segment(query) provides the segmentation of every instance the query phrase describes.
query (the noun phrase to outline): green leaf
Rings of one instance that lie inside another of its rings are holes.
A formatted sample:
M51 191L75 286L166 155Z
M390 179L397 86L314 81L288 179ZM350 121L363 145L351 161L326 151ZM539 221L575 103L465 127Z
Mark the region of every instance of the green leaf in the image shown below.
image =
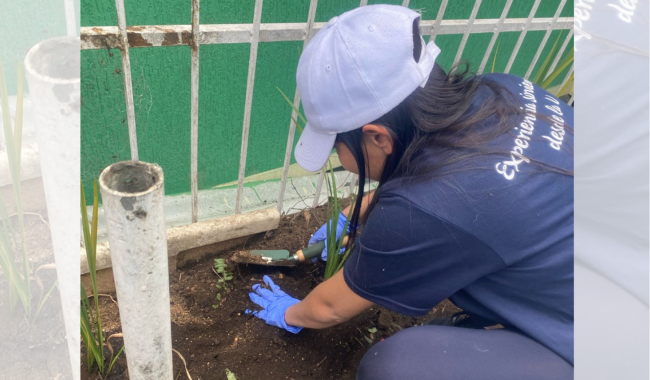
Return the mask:
M278 87L276 87L286 101L291 107L292 109L298 116L303 122L303 126L307 124L307 121L300 111L293 103L283 91ZM299 123L296 122L296 125L302 134L303 128L301 127Z
M58 284L58 279L57 279L45 295L43 298L42 296L39 302L36 312L34 316L34 319L36 319L40 313L42 307L51 294Z
M227 380L237 380L235 374L233 372L226 368L225 371L227 376Z
M572 73L567 81L564 86L562 86L556 94L558 97L568 93L570 88L573 87L574 81L574 73Z
M569 52L562 60L554 70L554 71L549 74L540 86L545 89L549 88L552 83L569 65L573 63L574 59L574 52L571 48Z
M108 368L106 372L106 375L110 374L111 371L113 366L117 360L124 350L125 347L123 345L122 347L111 361Z
M373 327L374 328L368 328L367 330L371 333L375 333L377 332L377 328Z
M16 247L22 254L22 279L18 271L10 273L10 308L13 313L17 300L21 300L26 316L31 317L31 287L30 282L31 270L26 246L21 193L20 168L20 147L22 135L23 92L22 81L22 71L19 64L17 81L18 87L15 118L16 124L16 130L12 129L11 116L9 107L8 94L3 66L0 60L0 104L3 116L3 128L5 136L5 142L16 208L19 224L18 241L14 241ZM5 252L14 261L13 249L10 244ZM8 236L9 240L15 236L11 227L11 232ZM12 285L14 290L11 290Z
M563 32L564 31L560 31L553 46L547 55L544 61L531 81L539 85L542 80L546 78L552 62L556 57L560 50L555 50L557 45Z
M492 66L491 73L494 73L496 61L501 40L499 37L499 39L495 50L495 54L494 54Z

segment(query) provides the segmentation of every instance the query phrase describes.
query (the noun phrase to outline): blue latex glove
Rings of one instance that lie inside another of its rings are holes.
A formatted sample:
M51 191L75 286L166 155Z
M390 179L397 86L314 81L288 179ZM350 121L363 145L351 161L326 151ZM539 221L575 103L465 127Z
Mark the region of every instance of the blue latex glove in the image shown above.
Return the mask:
M274 284L270 277L265 275L263 279L265 283L271 290L262 288L260 284L256 284L252 286L253 292L248 294L253 302L265 309L260 311L245 310L245 314L251 314L261 319L265 320L267 324L282 328L295 334L302 330L302 327L290 326L285 321L285 312L291 306L300 301L288 295L280 289L280 287Z
M327 243L326 238L327 234L328 222L322 226L316 231L308 242L308 246L313 245L321 241L325 241L325 247L321 255L322 261L327 261ZM339 216L338 221L336 232L336 238L338 242L343 234L343 229L347 220L346 216L342 211ZM345 234L350 233L349 224ZM344 252L345 248L342 247L339 253L340 254Z

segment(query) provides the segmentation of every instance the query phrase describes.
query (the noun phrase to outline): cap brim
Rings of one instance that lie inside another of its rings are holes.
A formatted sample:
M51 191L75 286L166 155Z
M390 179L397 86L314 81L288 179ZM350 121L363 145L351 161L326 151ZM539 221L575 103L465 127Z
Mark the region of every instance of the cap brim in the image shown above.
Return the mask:
M336 134L327 134L315 132L308 123L301 135L295 150L295 158L299 165L304 169L311 172L315 172L321 169L326 163L335 144Z

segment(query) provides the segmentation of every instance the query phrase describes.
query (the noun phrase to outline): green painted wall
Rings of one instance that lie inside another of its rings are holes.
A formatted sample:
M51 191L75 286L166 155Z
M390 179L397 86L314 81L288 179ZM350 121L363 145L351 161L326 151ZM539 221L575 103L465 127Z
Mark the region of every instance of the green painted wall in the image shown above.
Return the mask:
M130 49L139 152L140 160L159 163L166 173L166 194L190 192L190 48L185 46ZM237 179L249 57L250 44L201 45L200 55L199 190ZM82 50L82 112L81 153L82 175L87 192L91 192L92 182L106 166L117 161L130 159L130 155L120 54L119 50ZM282 166L288 133L291 110L275 87L280 87L291 99L294 95L296 70L302 41L263 43L259 45L246 174L251 175ZM190 24L190 0L135 1L126 0L127 25ZM201 23L252 23L255 0L224 0L201 3ZM267 0L264 4L262 22L304 22L307 18L310 0ZM116 25L114 2L100 0L81 0L81 26L99 26ZM523 77L543 37L544 32L528 32L511 72ZM358 0L320 0L315 21L323 22L358 5ZM463 55L477 70L492 34L470 35ZM442 50L438 62L449 69L463 35L442 35L435 40ZM503 71L518 37L518 32L500 33L500 44L495 71ZM469 0L451 1L444 15L444 19L469 19L474 1ZM441 0L411 0L410 7L421 11L424 19L435 19ZM506 0L484 0L477 18L499 18ZM508 18L526 18L535 0L516 0L509 12ZM552 17L561 0L543 0L535 17ZM572 16L574 3L569 0L561 16ZM559 32L553 32L545 50L549 51ZM383 3L401 4L401 0L385 1L370 0L368 4Z

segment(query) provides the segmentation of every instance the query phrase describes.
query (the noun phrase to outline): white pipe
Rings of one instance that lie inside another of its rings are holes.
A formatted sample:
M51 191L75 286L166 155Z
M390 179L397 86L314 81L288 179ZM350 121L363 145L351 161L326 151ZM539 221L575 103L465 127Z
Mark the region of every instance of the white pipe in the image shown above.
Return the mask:
M80 41L79 37L59 37L43 41L31 48L25 58L26 73L32 103L33 117L36 130L42 177L45 193L62 307L70 362L73 379L79 379L80 326L79 321L80 305L79 268L77 252L79 241L79 216L80 140L80 70L79 57Z
M100 176L99 183L106 215L108 240L111 247L111 256L123 335L130 380L169 380L173 379L167 244L164 210L164 182L163 171L158 165L141 162L127 161L114 164L105 169Z

